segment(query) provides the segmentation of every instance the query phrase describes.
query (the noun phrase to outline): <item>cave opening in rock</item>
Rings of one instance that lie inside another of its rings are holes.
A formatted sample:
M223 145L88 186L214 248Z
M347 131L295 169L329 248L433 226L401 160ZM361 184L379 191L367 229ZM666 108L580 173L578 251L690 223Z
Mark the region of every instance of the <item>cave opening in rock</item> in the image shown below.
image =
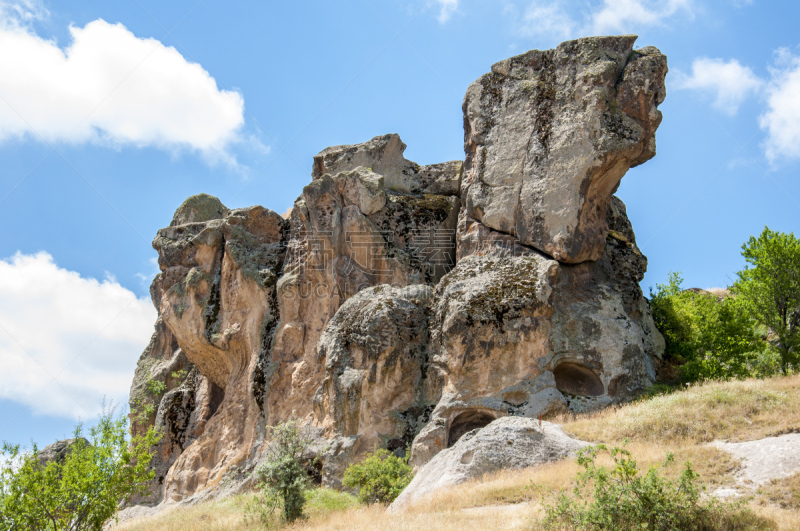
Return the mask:
M591 369L576 363L562 363L553 370L557 389L564 393L577 396L600 396L604 394L604 386L600 379Z
M309 481L316 486L321 486L323 477L323 464L321 458L315 457L317 458L309 458L304 460L303 463L307 473Z
M472 430L485 427L496 418L492 414L485 412L472 410L463 412L458 415L452 420L448 434L448 441L447 448L451 447L465 434Z

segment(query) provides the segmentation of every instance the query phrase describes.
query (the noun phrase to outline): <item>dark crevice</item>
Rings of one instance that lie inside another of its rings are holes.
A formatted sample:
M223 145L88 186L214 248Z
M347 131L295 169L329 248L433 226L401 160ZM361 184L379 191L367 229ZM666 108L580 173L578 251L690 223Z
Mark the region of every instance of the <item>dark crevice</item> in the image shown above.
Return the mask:
M263 413L266 409L265 402L269 387L269 381L273 372L271 358L273 344L280 319L280 311L277 287L277 280L281 275L286 257L285 253L290 235L289 221L285 221L282 226L280 247L284 252L274 266L274 274L275 284L265 287L268 291L268 309L263 320L260 339L261 343L257 361L253 375L252 394L259 408Z
M214 344L217 335L220 333L221 324L219 317L222 310L221 285L222 269L226 242L224 236L219 251L216 258L215 265L216 265L210 288L210 293L203 312L204 324L204 334L209 343Z

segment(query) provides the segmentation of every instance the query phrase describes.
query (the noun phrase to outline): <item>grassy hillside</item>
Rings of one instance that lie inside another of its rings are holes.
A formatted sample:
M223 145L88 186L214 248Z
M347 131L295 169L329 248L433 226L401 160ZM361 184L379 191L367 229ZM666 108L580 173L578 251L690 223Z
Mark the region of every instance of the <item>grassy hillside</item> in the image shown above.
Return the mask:
M675 463L666 470L667 475L677 477L684 461L689 460L710 490L735 483L733 476L740 464L726 453L707 444L714 440L746 441L800 430L800 376L783 378L697 385L584 417L556 419L571 436L589 441L621 445L625 443L642 468L662 462L668 452L675 453ZM384 506L363 506L344 496L323 490L313 493L309 506L309 518L290 529L303 530L438 530L537 529L543 516L542 499L548 489L569 488L579 467L571 459L535 469L500 473L444 491L398 515L387 514ZM130 531L225 530L249 530L260 528L243 520L244 509L249 496L241 496L191 507L178 507L156 516L120 524L119 529ZM748 503L757 514L772 520L774 529L800 530L800 474L762 487Z

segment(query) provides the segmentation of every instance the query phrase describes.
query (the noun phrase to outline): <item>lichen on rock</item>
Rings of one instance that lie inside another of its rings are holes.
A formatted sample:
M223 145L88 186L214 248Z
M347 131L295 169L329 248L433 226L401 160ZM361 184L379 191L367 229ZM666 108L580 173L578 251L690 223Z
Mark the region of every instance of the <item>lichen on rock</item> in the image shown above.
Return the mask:
M411 447L411 464L420 468L448 447L465 446L477 430L494 422L526 430L530 419L599 408L635 397L657 379L664 346L639 285L647 266L622 202L612 195L625 172L655 155L655 131L661 119L666 58L653 47L633 50L634 36L582 38L546 51L532 51L498 63L468 89L464 104L466 160L422 166L404 158L405 145L396 134L379 136L362 144L330 147L314 157L312 178L284 217L260 206L230 210L216 198L203 194L187 199L153 241L161 269L150 289L159 317L153 339L139 361L131 390L132 430L137 433L154 425L164 434L152 463L158 476L143 504L213 496L225 478L237 478L230 490L249 486L247 478L270 444L268 427L295 418L315 437L311 449L322 460L321 481L337 488L347 466L378 446L402 455Z

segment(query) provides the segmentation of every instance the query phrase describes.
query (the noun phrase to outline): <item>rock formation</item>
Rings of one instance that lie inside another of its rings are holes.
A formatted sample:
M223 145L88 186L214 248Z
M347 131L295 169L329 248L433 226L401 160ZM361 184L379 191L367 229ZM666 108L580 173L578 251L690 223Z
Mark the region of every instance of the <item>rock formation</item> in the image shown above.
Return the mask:
M589 444L571 438L564 433L559 426L545 421L540 424L537 420L515 417L505 417L494 421L482 428L470 431L460 438L454 446L440 452L416 473L412 481L392 504L389 510L396 511L438 490L453 486L498 470L523 469L563 459Z
M403 158L405 146L396 134L377 137L361 145L329 147L314 158L311 180L286 218L261 207L230 210L210 195L191 196L154 240L161 270L150 291L159 316L153 339L140 360L130 395L135 433L155 424L164 434L154 462L158 474L148 501L177 500L208 492L256 464L269 443L266 427L294 417L314 432L325 484L337 485L346 466L377 446L401 453L411 444L411 462L418 468L471 431L504 416L535 418L569 410L582 411L628 399L655 382L664 346L639 285L647 266L621 202L612 195L627 170L655 155L654 131L662 118L656 107L664 98L665 57L652 47L633 51L634 36L578 39L544 52L534 51L503 61L469 88L464 104L466 161L422 166Z
M91 446L88 440L84 438L72 438L57 441L40 450L36 455L39 465L45 466L52 462L62 464L72 450L75 445L79 443L87 446ZM77 446L78 450L83 447Z

